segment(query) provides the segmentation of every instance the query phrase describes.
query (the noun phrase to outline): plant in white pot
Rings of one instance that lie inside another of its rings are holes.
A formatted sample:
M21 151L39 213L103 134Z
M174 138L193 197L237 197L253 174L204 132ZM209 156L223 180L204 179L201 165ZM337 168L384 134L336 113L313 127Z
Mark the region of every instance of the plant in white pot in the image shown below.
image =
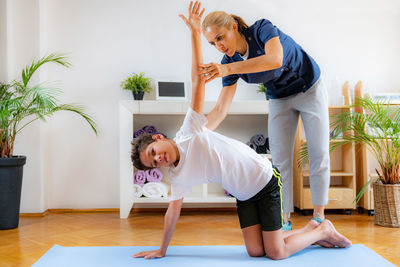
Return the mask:
M38 119L44 120L50 117L59 111L71 111L83 117L89 124L93 131L97 134L96 125L92 117L85 113L83 106L75 104L62 104L58 103L57 95L62 92L61 89L49 87L42 83L32 86L29 83L32 77L39 68L45 64L50 63L54 63L61 66L68 67L71 65L62 54L51 54L36 61L35 60L22 71L21 80L15 80L10 83L0 83L0 191L0 229L10 229L18 227L23 166L26 161L26 156L14 155L13 151L16 136L27 126Z
M367 98L357 98L357 104L351 107L362 107L364 113L347 112L335 115L331 126L333 129L331 138L335 138L341 135L340 141L333 143L331 147L331 151L346 144L352 143L365 145L378 162L380 169L376 169L379 178L375 181L371 179L365 184L357 195L355 202L358 202L371 182L373 182L375 217L375 223L382 226L400 227L400 107L391 105L387 103L373 101ZM299 165L303 165L307 160L307 147L303 145L300 149Z
M121 88L125 90L132 91L135 100L143 100L143 97L145 93L149 93L152 91L151 84L151 78L145 77L144 74L146 73L142 72L139 74L134 73L121 82Z

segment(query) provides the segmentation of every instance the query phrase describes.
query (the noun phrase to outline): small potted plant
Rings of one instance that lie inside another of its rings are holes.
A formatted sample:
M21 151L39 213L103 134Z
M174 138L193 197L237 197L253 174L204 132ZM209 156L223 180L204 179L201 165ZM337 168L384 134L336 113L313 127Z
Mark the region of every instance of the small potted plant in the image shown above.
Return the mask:
M264 84L261 83L259 84L258 85L257 93L264 93L266 97L266 101L267 100L269 99L267 95L267 89Z
M30 86L30 81L35 72L44 64L51 63L66 67L70 66L65 57L58 54L51 54L36 61L35 60L23 70L21 80L15 80L10 83L0 83L0 204L0 230L11 229L18 227L20 206L23 167L26 161L26 156L18 155L14 155L14 144L16 136L31 123L39 119L44 120L50 117L59 111L71 111L81 116L91 127L93 131L97 134L96 125L94 121L89 115L84 112L84 107L80 105L68 104L59 104L56 96L61 93L61 89L48 87L45 83L41 83L34 86Z
M121 82L121 87L126 90L132 91L135 100L143 100L144 93L148 93L152 91L152 89L150 85L151 81L151 78L148 78L144 76L144 71L139 74L133 73L132 75L128 76L125 80Z

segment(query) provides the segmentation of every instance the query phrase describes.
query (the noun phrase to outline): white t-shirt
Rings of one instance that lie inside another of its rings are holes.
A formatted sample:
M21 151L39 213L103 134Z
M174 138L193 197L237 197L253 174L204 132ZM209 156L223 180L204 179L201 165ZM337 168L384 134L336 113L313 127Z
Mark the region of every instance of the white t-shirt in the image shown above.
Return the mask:
M180 153L180 158L179 163L176 167L172 166L169 170L169 175L171 179L171 194L172 200L176 200L186 196L191 192L191 188L195 185L214 182L221 183L224 189L240 200L247 200L264 188L271 178L273 172L271 162L266 158L258 154L252 149L242 142L232 139L212 131L205 127L207 120L205 116L201 115L189 108L183 123L174 140L176 143Z

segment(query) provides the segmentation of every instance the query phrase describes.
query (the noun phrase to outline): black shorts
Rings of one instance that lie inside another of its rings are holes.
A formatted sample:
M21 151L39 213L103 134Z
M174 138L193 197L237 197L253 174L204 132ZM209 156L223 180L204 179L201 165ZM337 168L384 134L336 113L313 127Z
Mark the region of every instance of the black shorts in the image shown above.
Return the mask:
M253 225L260 224L263 231L272 231L281 229L283 225L281 192L282 186L279 170L275 167L273 167L273 174L271 179L265 187L254 196L247 200L243 201L237 200L237 211L241 228L245 228Z

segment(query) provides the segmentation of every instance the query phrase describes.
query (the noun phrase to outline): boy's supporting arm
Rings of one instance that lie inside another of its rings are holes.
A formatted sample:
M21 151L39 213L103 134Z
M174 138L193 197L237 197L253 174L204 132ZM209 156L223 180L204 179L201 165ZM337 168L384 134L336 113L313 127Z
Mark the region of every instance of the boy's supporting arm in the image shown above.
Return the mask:
M160 248L160 249L164 256L166 252L170 241L180 215L183 199L182 197L181 199L173 201L170 202L166 213L164 219L164 229L161 247Z
M202 114L204 103L205 85L205 81L200 77L199 72L199 65L203 64L203 60L201 46L201 18L205 10L201 10L201 3L197 1L193 4L192 0L189 5L189 15L187 19L183 14L179 15L191 31L192 57L191 80L192 78L192 92L191 107L196 113Z
M162 242L160 249L152 251L144 251L133 255L134 258L143 257L146 259L157 258L164 257L166 253L168 246L173 234L178 218L179 218L183 200L183 198L170 202L166 213L164 217L164 228Z

